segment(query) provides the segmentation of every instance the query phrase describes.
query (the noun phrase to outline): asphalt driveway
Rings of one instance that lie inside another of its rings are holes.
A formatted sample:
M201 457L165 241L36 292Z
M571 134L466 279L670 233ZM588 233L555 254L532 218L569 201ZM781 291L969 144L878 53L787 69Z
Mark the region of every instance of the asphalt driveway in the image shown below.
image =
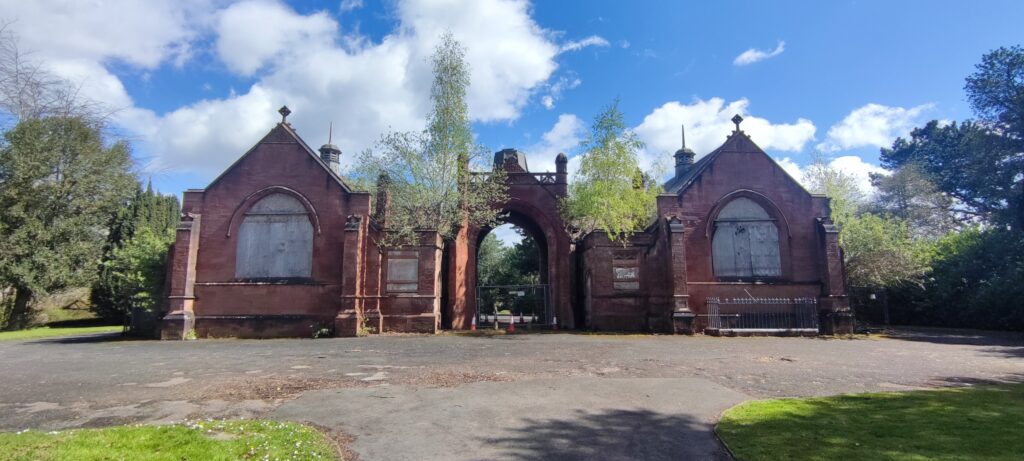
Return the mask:
M104 336L0 343L0 430L58 429L138 422L171 422L190 418L263 417L313 422L329 430L363 460L434 459L716 459L725 457L710 431L722 410L747 399L909 389L991 382L1024 382L1024 341L1020 336L951 331L921 330L853 340L805 338L729 338L620 335L547 334L482 337L448 336L387 336L364 338L307 340L208 340L192 342L121 341Z

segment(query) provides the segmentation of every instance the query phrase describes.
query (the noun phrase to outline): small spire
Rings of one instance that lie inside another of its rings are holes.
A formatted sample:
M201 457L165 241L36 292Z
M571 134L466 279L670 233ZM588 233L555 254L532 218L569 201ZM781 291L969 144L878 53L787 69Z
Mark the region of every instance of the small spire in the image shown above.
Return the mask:
M329 131L329 137L328 144L332 144L333 126L333 121L330 122Z
M285 105L280 108L278 112L281 114L282 118L281 122L282 124L286 123L286 120L287 116L291 114L291 110Z
M739 132L740 130L740 123L745 119L738 114L736 114L731 120L735 125L736 126L735 131Z
M684 124L681 128L681 148L675 152L674 156L675 160L675 173L677 177L684 175L694 163L695 153L690 149L686 147L685 136L685 127Z

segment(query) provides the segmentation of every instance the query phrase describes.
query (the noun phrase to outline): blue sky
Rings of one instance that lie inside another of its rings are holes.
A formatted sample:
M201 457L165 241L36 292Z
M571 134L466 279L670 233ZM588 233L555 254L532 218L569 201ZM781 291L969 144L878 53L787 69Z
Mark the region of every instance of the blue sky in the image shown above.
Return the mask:
M292 1L102 0L83 2L0 0L0 16L27 50L54 73L80 84L84 94L117 109L113 119L118 131L132 140L140 171L166 194L204 186L273 126L282 103L293 108L292 123L312 146L324 144L330 122L346 162L388 130L421 129L430 77L426 61L439 34L448 28L466 45L473 75L469 106L480 141L491 148L515 147L527 152L532 170L551 169L558 150L573 155L593 116L615 98L646 145L644 165L666 162L678 143L678 126L686 124L691 147L701 156L718 145L729 131L733 113L743 113L745 131L795 175L820 151L840 168L863 179L876 168L879 147L931 119L961 120L971 116L961 87L985 51L1022 42L1023 1L779 1L681 2L552 1L531 3L515 0Z

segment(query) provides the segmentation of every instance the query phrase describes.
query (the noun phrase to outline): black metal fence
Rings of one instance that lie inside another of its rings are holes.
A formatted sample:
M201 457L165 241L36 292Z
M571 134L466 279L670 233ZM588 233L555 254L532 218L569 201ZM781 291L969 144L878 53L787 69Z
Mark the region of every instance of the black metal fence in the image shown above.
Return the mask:
M706 329L713 333L746 332L763 332L767 333L784 332L817 332L819 328L817 299L813 298L724 298L712 297L706 299L708 325Z
M478 326L491 326L506 325L514 321L517 325L533 326L549 325L551 321L548 308L549 294L549 286L545 284L536 285L501 285L477 286L477 306L476 321Z

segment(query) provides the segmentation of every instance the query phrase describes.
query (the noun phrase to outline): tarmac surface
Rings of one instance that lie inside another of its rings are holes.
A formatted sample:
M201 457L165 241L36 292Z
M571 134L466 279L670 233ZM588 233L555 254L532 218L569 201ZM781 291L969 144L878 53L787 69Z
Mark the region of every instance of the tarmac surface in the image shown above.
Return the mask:
M731 338L551 333L498 336L406 335L309 340L206 340L187 342L127 341L108 335L0 343L0 430L53 430L132 423L163 423L202 418L260 417L311 422L323 428L360 460L521 459L729 459L711 431L722 411L745 400L968 385L991 382L1024 382L1024 339L1020 335L948 330L901 330L888 335L840 339L752 337Z

